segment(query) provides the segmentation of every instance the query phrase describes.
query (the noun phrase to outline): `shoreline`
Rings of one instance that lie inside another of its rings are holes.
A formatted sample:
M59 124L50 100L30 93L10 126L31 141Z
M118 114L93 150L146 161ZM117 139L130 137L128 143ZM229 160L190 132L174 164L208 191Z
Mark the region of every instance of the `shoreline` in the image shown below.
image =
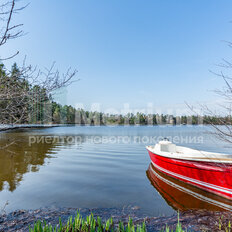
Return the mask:
M20 210L14 211L10 213L0 215L0 231L9 232L17 231L20 232L24 232L29 231L29 226L33 226L34 223L38 220L45 221L54 226L59 225L59 217L63 223L66 223L69 217L76 215L77 210L79 210L81 215L85 217L93 213L93 215L101 217L104 222L109 218L112 217L116 224L120 221L126 223L131 217L135 224L141 224L145 221L147 232L158 232L165 228L166 225L170 226L170 228L174 228L177 224L178 220L178 215L177 213L171 216L159 216L155 217L147 216L141 213L138 207L134 206L135 207L127 206L129 207L117 208L95 208L91 209L87 208L59 208L57 207L43 208L35 210ZM228 226L229 221L232 217L230 212L208 212L204 210L194 211L189 210L189 211L179 213L179 220L185 230L190 231L219 231L219 223Z
M81 127L155 127L184 127L188 126L195 127L205 127L209 126L208 124L200 125L172 125L168 124L162 125L117 125L113 124L107 125L99 125L81 124L30 124L26 125L21 124L17 125L0 125L0 133L10 131L24 129L42 129L58 127L70 127L74 126Z
M21 124L9 125L5 125L1 124L0 127L0 132L3 131L13 130L20 129L29 129L44 128L63 127L75 126L82 127L118 127L116 126L123 127L173 127L185 127L189 126L194 127L206 127L211 125L209 124L202 124L196 125L192 124L186 125L188 124L182 124L178 125L174 124L169 124L153 125L149 125L143 124L139 125L135 125L113 124L106 124L108 125L103 124L99 125L83 124Z
M23 129L32 129L47 128L58 127L59 125L46 124L42 125L35 125L31 124L25 125L19 124L21 125L11 125L13 126L8 125L4 127L0 127L0 132L8 131L12 130Z

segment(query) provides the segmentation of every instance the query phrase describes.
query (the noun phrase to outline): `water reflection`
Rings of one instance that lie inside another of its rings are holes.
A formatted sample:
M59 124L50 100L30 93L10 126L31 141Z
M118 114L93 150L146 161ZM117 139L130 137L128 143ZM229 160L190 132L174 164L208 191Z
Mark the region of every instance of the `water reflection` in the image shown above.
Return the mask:
M39 142L40 143L35 143L29 146L29 134L20 132L9 133L0 133L0 148L1 146L0 153L0 192L4 189L8 188L9 191L13 192L17 187L22 180L25 173L30 172L35 172L39 171L40 166L44 165L46 161L46 158L51 158L51 152L56 145L57 144L50 144Z
M17 188L22 180L24 175L29 172L38 172L41 166L42 166L49 162L49 159L54 158L58 151L74 147L77 149L82 149L82 144L86 142L85 136L82 134L63 133L57 134L46 133L46 130L26 130L20 129L15 131L0 133L0 191L6 189L12 192Z
M150 164L146 174L151 183L158 192L173 209L180 211L194 210L205 209L209 211L232 211L232 201L223 198L207 192L198 188L168 176L160 172L151 164Z

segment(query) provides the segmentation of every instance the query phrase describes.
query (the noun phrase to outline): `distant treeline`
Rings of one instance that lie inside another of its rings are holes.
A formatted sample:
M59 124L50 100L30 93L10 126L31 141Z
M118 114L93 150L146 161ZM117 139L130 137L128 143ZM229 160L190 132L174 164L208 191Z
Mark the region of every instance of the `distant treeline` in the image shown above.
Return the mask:
M41 84L40 82L31 80L25 77L25 73L19 70L15 63L9 73L3 64L0 64L0 124L67 124L90 125L164 125L168 124L173 125L186 125L209 124L222 124L231 125L231 117L195 116L196 115L188 116L177 116L161 114L145 114L139 112L135 114L131 113L124 115L120 114L116 115L112 114L107 114L100 112L96 112L86 111L82 109L76 109L72 106L57 104L52 98L46 84Z
M230 117L224 117L200 116L194 116L196 115L188 116L177 116L161 114L145 114L139 112L135 114L131 113L124 115L107 114L99 112L86 111L82 109L75 109L74 107L66 105L63 106L55 102L52 102L52 123L57 124L67 124L90 125L186 125L209 124L222 124L222 122L227 122L231 121Z

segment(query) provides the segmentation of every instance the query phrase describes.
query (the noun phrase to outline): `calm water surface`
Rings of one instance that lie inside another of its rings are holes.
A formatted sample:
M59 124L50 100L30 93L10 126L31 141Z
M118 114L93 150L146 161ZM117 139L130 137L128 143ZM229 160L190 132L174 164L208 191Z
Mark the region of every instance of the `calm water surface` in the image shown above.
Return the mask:
M142 212L150 216L167 215L173 214L174 210L193 208L198 204L197 208L213 208L212 203L205 203L204 197L212 199L209 194L202 193L195 189L190 190L204 196L202 201L188 205L187 203L196 201L195 197L175 187L178 183L172 184L172 180L165 181L165 176L158 180L149 170L150 160L145 146L151 143L151 138L155 139L170 136L182 145L203 150L218 152L232 153L231 146L216 140L207 132L208 128L201 126L163 126L147 127L143 126L137 127L91 127L71 126L42 129L19 130L0 134L0 145L5 147L0 152L0 208L8 201L7 211L18 209L34 209L47 206L76 207L121 207L130 205L139 206ZM43 136L50 136L54 139L42 140ZM213 196L213 202L218 201ZM61 136L58 142L57 136ZM187 185L183 189L189 189Z

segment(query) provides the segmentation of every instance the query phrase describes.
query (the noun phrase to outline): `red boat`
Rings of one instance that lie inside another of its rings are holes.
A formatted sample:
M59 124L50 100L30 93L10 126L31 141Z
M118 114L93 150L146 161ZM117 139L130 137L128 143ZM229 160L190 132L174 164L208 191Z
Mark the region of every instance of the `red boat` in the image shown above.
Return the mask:
M159 171L150 164L148 169L146 173L149 180L154 187L170 206L174 209L182 212L191 210L198 211L196 210L218 211L232 211L232 201L214 194L205 191L199 188L169 176Z
M193 185L210 192L224 197L232 200L232 155L208 152L191 149L186 147L178 146L168 141L161 141L154 146L148 146L146 147L149 153L153 166L161 172L180 180Z

